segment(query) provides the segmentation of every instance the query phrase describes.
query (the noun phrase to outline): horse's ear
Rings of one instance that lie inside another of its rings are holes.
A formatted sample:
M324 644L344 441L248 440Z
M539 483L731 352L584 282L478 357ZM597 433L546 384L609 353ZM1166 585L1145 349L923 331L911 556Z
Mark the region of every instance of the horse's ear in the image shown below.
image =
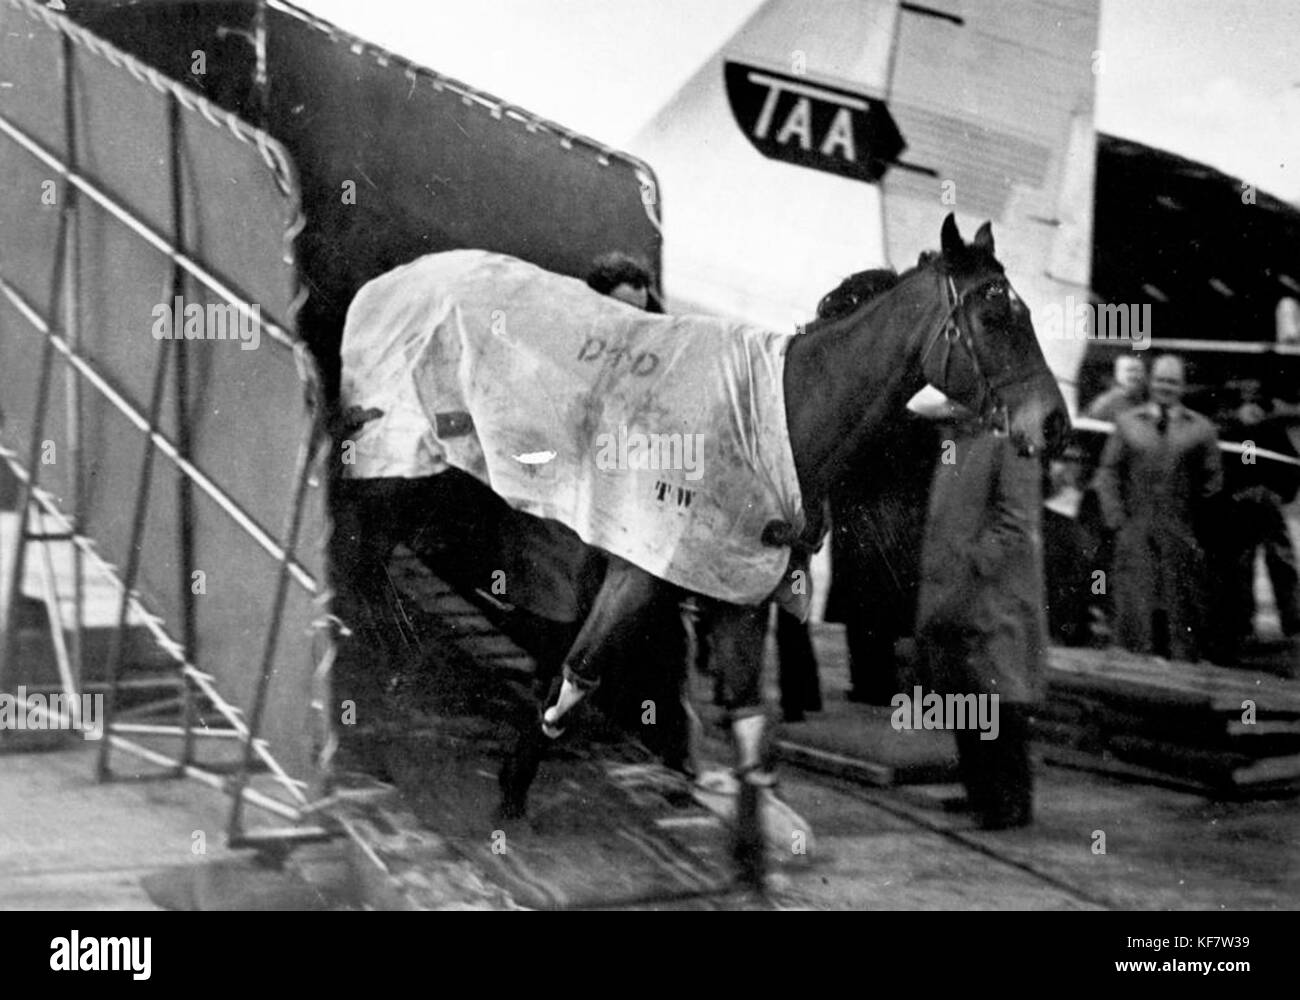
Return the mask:
M949 213L942 224L941 233L941 250L945 257L958 256L965 248L965 243L959 232L953 213Z
M972 245L984 251L991 256L995 254L994 241L991 228L991 223L986 221L975 234Z

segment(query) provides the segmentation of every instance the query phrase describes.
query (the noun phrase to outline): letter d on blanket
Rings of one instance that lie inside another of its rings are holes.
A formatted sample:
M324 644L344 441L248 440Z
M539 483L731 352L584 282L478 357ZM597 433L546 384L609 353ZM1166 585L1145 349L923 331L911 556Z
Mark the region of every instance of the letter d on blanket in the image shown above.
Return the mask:
M603 353L606 345L604 339L589 336L587 337L578 354L578 361L584 361L595 360ZM593 345L597 345L592 353L587 352Z

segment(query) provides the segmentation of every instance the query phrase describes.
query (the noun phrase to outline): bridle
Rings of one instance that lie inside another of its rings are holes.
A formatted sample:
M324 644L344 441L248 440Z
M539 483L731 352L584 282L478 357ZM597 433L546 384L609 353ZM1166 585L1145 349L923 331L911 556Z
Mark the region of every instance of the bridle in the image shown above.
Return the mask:
M1015 294L1004 274L994 274L959 292L951 274L945 269L935 266L949 308L930 337L921 361L923 373L931 354L942 341L944 352L937 388L947 385L954 345L958 345L966 354L980 391L978 417L980 426L1001 435L1010 434L1010 413L1000 394L1000 390L1024 380L1026 372L1018 369L1002 374L996 378L989 378L983 370L965 312L969 299L991 287L1003 287L1010 300Z

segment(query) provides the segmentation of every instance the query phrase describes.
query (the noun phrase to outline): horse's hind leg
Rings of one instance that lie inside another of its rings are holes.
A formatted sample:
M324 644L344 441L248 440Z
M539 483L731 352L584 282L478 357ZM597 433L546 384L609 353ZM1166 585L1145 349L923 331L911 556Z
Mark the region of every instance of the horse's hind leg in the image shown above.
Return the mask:
M562 677L556 677L544 702L543 725L524 722L514 747L505 760L499 778L503 796L501 810L505 817L519 817L525 812L527 794L546 748L549 738L559 734L563 727L562 720L585 696L597 687L607 665L623 650L626 639L637 634L642 613L662 592L655 578L623 560L611 557L609 567L590 612L565 659Z

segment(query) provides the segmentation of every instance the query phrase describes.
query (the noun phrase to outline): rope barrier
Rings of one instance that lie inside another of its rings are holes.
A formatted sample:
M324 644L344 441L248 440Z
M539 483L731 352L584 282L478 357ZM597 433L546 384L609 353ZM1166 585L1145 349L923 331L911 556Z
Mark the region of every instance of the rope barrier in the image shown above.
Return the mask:
M1227 441L1218 441L1220 451L1237 454L1251 454L1257 457L1300 468L1300 459L1270 450L1256 447L1252 444L1249 449L1242 443ZM1115 430L1115 423L1086 417L1078 417L1072 422L1075 429L1110 434Z

